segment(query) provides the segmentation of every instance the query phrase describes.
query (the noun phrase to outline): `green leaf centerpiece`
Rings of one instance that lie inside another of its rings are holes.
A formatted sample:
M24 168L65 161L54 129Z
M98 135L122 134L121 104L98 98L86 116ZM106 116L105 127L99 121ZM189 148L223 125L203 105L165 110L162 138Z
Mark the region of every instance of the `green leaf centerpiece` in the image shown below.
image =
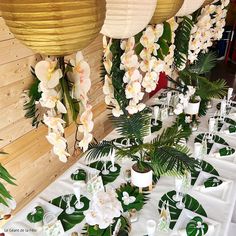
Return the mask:
M212 176L213 177L208 178L204 183L205 188L214 187L216 187L222 184L224 182L216 177Z
M51 201L52 204L63 209L63 212L59 215L58 220L60 220L65 231L67 231L72 228L76 225L83 221L85 217L83 213L85 211L89 208L89 199L83 196L80 199L80 201L84 203L84 207L81 209L76 209L75 204L76 206L77 200L77 199L75 195L74 194L71 200L70 205L75 208L75 209L74 213L69 215L67 214L66 213L67 203L63 200L62 196L60 196L56 198Z
M85 181L86 179L87 174L86 174L85 170L81 169L77 169L76 171L71 174L71 179L75 181Z
M202 218L198 216L197 216L190 220L190 221L187 225L186 230L187 236L202 236L206 235L206 234L208 231L208 225L205 223L204 223Z
M44 216L44 212L45 214L44 209L40 206L36 206L33 211L28 214L27 216L27 220L32 223L37 223L42 221Z
M118 196L118 200L122 203L122 207L124 211L124 212L128 211L132 209L137 209L135 210L140 211L141 210L148 199L147 197L148 193L140 193L138 188L134 186L130 186L132 185L129 183L128 183L120 186L116 191L116 192Z
M236 125L230 125L228 129L229 131L229 133L235 133L236 131Z
M173 200L173 198L176 193L177 192L173 190L163 195L160 200L158 206L159 213L161 213L161 210L164 204L167 204L169 207L171 221L170 222L170 229L173 229L182 211L182 209L180 209L176 206L177 202ZM185 208L200 215L207 217L207 215L204 209L196 199L187 194L183 199L183 203L185 204Z
M114 181L115 181L115 179L119 176L121 167L119 166L121 165L115 164L115 167L118 169L114 172L109 171L110 172L106 175L103 174L102 171L104 167L104 163L105 164L103 161L96 161L98 162L94 162L89 165L91 166L89 167L94 168L100 171L100 174L98 174L102 177L103 183L105 186L108 183L110 183ZM109 162L106 162L106 168L108 170L112 167L112 165L111 161L107 161Z
M222 156L227 156L231 155L235 153L235 149L231 147L225 147L220 149L219 150L219 155Z

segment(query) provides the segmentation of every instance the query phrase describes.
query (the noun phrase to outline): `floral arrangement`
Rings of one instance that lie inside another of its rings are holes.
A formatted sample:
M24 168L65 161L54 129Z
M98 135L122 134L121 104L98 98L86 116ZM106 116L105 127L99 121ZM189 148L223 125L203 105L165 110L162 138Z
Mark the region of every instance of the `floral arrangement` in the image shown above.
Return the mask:
M33 209L34 210L27 215L27 220L32 223L34 223L41 222L43 219L45 213L44 209L40 206L37 206Z
M45 124L48 128L48 133L46 137L49 143L53 145L53 153L59 157L60 161L65 162L70 155L68 151L68 144L64 133L65 127L69 125L71 118L77 125L78 131L82 133L83 137L79 142L79 146L83 151L87 150L89 142L91 142L93 137L91 133L94 124L92 120L93 116L92 111L92 107L88 101L88 93L91 87L90 72L90 68L88 64L85 60L81 52L77 52L75 60L71 60L67 62L62 58L47 58L37 63L32 72L35 77L34 83L30 89L24 106L27 111L26 117L33 118L32 124L36 126L41 122ZM81 114L78 120L78 114Z
M108 40L104 35L103 42L104 53L103 62L104 70L102 74L104 78L104 84L103 89L106 104L111 106L113 115L117 117L126 113L130 115L140 112L145 108L145 104L142 101L145 92L149 93L155 89L158 82L160 72L166 71L167 74L171 74L173 70L174 50L174 32L177 28L177 24L174 18L165 23L156 25L149 25L145 30L134 37L123 40Z
M189 44L189 49L188 58L191 64L198 59L198 54L201 52L207 52L209 47L212 47L213 41L221 39L224 30L225 22L227 11L226 7L228 6L230 0L216 0L212 4L204 6L201 10L201 14L197 17L197 21L192 29Z
M108 190L105 192L101 191L94 195L91 201L90 202L90 206L88 210L84 212L86 223L92 226L93 226L97 225L100 229L105 229L110 226L113 222L114 218L117 218L121 216L121 212L123 211L122 206L120 202L117 198L117 194L112 190Z

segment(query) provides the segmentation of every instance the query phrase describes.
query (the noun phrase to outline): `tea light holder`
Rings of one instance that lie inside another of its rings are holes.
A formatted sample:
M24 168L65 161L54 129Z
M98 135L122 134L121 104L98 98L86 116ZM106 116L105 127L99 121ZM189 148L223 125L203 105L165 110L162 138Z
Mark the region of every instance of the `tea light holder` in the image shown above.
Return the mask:
M152 220L148 220L146 221L146 225L147 235L150 236L154 236L156 231L156 227L157 225L156 221Z

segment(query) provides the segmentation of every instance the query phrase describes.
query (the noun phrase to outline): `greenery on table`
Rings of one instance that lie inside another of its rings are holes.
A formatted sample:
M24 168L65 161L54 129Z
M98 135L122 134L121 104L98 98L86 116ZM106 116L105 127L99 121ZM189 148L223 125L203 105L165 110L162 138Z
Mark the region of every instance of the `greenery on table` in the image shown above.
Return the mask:
M99 175L102 177L103 183L105 185L109 183L114 182L117 177L119 176L121 167L120 166L119 164L115 163L114 166L118 169L114 172L112 172L109 170L112 166L112 165L111 161L106 162L100 161L96 161L98 162L94 162L89 165L92 168L94 168L100 171ZM104 175L102 172L104 168L104 164L106 163L106 168L109 172L108 174Z
M180 140L189 136L189 133L180 128L177 124L167 128L149 143L144 143L144 137L148 135L150 130L150 124L151 114L149 109L146 109L141 112L135 114L131 116L122 115L119 117L109 117L120 136L131 139L135 139L137 143L120 148L113 140L109 141L103 141L99 143L91 143L87 152L87 160L96 160L111 153L115 150L118 158L128 157L137 163L139 170L143 171L147 169L152 169L157 176L165 174L173 174L177 175L184 172L186 170L190 170L195 167L196 161L192 158L190 158L190 153L188 148L178 144ZM145 160L147 159L151 160L148 162Z
M216 177L212 176L213 177L209 177L204 183L205 188L214 187L216 187L222 184L224 182Z
M218 135L213 135L213 142L211 143L209 143L207 139L207 154L209 154L215 142L216 143L221 144L226 146L230 146L229 145L223 138ZM200 133L202 134L197 135L195 138L194 142L198 142L202 143L203 140L206 134L204 133Z
M71 179L77 181L85 181L86 179L87 174L86 173L84 169L79 169L77 170L71 174Z
M15 181L15 178L11 176L11 174L7 171L6 167L5 169L1 163L0 164L0 204L2 204L6 206L8 206L7 200L11 200L12 198L11 194L9 192L4 185L3 182L4 181L9 184L14 185L16 185L14 181ZM0 151L0 155L4 155L8 153L6 153L2 151ZM1 139L0 139L1 142L3 140Z
M158 206L159 213L161 213L161 209L166 205L169 206L170 216L171 219L170 224L170 229L173 229L182 211L182 209L177 208L176 203L177 205L177 202L173 200L173 197L176 193L177 192L173 190L163 195L160 200ZM207 215L204 209L196 199L187 194L188 195L185 195L183 199L183 203L185 204L185 208L200 215L207 217Z
M113 224L107 228L105 229L100 229L97 225L93 226L86 224L85 225L82 231L83 231L82 234L84 236L111 236L113 231L114 231L116 225L118 220L120 219L121 225L120 231L119 232L119 236L128 236L128 234L130 230L131 226L130 227L130 222L123 216L120 217L115 219Z
M235 149L231 147L225 147L220 149L219 148L219 152L220 156L227 156L231 155L235 153Z
M208 231L208 225L205 223L204 223L202 218L198 216L197 216L190 220L190 221L187 225L186 230L187 236L204 236Z
M216 176L219 176L219 174L215 168L209 163L203 160L204 161L201 161L200 165L201 171L202 171L212 174ZM195 170L197 169L191 171L191 185L194 185L200 173L200 170Z
M73 195L71 201L70 200L70 205L75 208L75 210L73 214L66 214L67 203L63 200L62 196L60 196L50 201L50 203L51 203L56 206L63 209L63 212L58 216L58 220L60 220L62 224L65 231L67 231L72 228L76 225L83 221L85 217L83 213L85 211L89 208L89 199L83 196L80 199L80 201L84 203L84 207L81 209L76 209L75 206L77 202L77 199L75 195Z
M27 216L27 220L32 223L36 223L42 221L45 213L43 208L40 206L36 206L34 209L34 211L29 213Z
M138 188L134 186L130 186L132 185L129 183L121 185L118 189L116 189L117 196L118 194L118 199L122 204L122 205L124 212L126 212L132 209L137 209L135 210L140 211L146 203L148 199L148 193L140 193ZM136 198L134 202L129 204L130 205L125 205L123 199L122 201L123 193L126 192L130 195L128 196L132 196Z

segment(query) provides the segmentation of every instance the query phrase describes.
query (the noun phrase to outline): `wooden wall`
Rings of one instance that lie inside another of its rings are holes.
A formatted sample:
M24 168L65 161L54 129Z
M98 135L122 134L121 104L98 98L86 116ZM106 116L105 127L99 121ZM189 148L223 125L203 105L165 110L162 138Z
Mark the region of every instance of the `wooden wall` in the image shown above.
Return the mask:
M51 152L51 146L44 137L47 132L47 127L41 126L37 129L33 129L31 125L31 120L24 118L24 112L22 108L22 101L20 98L24 90L28 89L32 81L30 73L30 66L33 66L41 57L22 45L9 31L2 18L0 16L0 139L4 139L0 144L0 148L10 154L0 157L0 161L17 180L17 187L9 186L11 193L15 198L18 204L16 211L20 210L22 207L34 197L54 180L78 159L74 157L70 158L67 164L61 163ZM111 131L111 126L107 120L107 112L102 91L102 87L99 70L102 52L102 37L98 36L94 42L82 52L92 68L91 74L92 84L90 95L91 102L94 107L93 109L95 121L94 136L99 139L103 138L107 133ZM70 152L72 151L75 129L74 124L66 129L66 136L69 141Z

